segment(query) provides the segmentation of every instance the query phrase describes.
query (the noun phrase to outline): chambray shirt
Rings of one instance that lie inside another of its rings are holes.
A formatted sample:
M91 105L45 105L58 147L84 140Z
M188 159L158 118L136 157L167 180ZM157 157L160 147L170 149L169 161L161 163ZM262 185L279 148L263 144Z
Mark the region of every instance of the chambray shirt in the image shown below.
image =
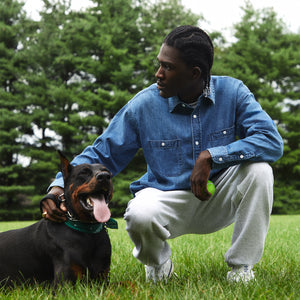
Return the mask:
M215 176L224 169L240 163L251 162L273 162L282 156L283 148L283 143L274 123L268 115L261 107L247 87L240 81L231 77L219 76L212 76L210 93L207 98L201 94L194 108L175 97L166 99L161 97L155 83L141 91L122 108L115 116L103 134L96 139L92 146L88 147L71 162L75 165L85 163L102 163L115 175L125 168L140 148L142 148L147 164L147 172L140 178L132 183L130 187L133 194L142 189L149 187L165 190L190 190L190 178L195 162L201 151L208 150L212 157L212 167L210 178ZM60 172L51 186L63 186L63 182Z

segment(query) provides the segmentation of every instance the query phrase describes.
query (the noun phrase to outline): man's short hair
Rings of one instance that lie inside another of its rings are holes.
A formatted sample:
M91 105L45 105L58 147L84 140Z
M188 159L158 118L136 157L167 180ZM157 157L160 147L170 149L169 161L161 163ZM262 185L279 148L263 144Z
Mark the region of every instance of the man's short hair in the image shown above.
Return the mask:
M176 28L172 31L165 37L164 42L167 45L178 49L181 55L182 60L188 65L192 67L196 66L200 68L202 73L202 77L204 81L204 86L209 88L210 78L210 71L213 65L214 49L212 42L208 34L198 27L189 25L184 25Z

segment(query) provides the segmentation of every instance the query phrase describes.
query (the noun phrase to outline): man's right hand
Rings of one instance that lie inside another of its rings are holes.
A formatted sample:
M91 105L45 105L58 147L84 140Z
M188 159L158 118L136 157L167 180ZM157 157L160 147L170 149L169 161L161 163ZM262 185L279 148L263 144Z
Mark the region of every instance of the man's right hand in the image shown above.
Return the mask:
M60 208L57 207L55 203L52 199L47 198L41 202L41 207L43 218L56 222L64 222L67 220L66 213L67 210L65 204L63 203L60 204ZM64 192L63 188L57 187L52 187L50 191L49 190L49 194L53 194L57 196L57 197L63 194Z
M206 150L201 152L195 163L195 165L191 175L191 189L193 193L199 200L204 201L208 201L211 196L207 189L207 183L210 175L212 159L209 151L207 150Z

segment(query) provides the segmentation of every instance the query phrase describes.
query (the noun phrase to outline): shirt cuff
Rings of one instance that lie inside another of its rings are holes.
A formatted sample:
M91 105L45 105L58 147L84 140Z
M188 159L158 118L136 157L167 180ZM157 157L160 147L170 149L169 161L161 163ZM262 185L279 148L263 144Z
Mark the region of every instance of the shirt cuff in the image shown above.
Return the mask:
M251 152L245 153L240 152L234 153L228 153L228 148L225 146L219 146L221 147L217 147L206 149L210 152L212 159L212 168L215 169L225 168L253 159L255 156L255 154Z
M212 158L212 168L215 169L224 168L226 164L228 156L228 154L227 150L225 146L220 146L222 147L217 147L206 149L209 151Z
M56 177L56 178L50 185L47 190L48 192L52 187L57 186L63 188L64 188L64 183L63 178L61 172L59 172Z

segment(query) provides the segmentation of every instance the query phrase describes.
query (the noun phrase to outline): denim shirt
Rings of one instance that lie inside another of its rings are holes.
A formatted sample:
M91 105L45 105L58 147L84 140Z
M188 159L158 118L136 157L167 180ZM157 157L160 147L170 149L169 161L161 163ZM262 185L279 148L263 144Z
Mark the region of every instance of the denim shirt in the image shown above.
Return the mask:
M175 97L166 99L161 97L155 83L141 91L118 112L102 135L98 137L92 145L88 147L71 162L75 165L85 163L102 163L112 172L114 176L124 169L132 159L138 150L142 148L147 164L147 172L129 186L133 194L146 187L152 187L163 190L190 190L190 178L195 162L201 151L208 150L212 157L212 167L210 178L232 165L247 162L273 162L282 156L283 148L283 142L274 123L268 115L261 107L247 87L240 81L231 77L219 76L212 76L210 94L206 97L201 94L194 108ZM51 186L63 186L63 182L60 172Z

